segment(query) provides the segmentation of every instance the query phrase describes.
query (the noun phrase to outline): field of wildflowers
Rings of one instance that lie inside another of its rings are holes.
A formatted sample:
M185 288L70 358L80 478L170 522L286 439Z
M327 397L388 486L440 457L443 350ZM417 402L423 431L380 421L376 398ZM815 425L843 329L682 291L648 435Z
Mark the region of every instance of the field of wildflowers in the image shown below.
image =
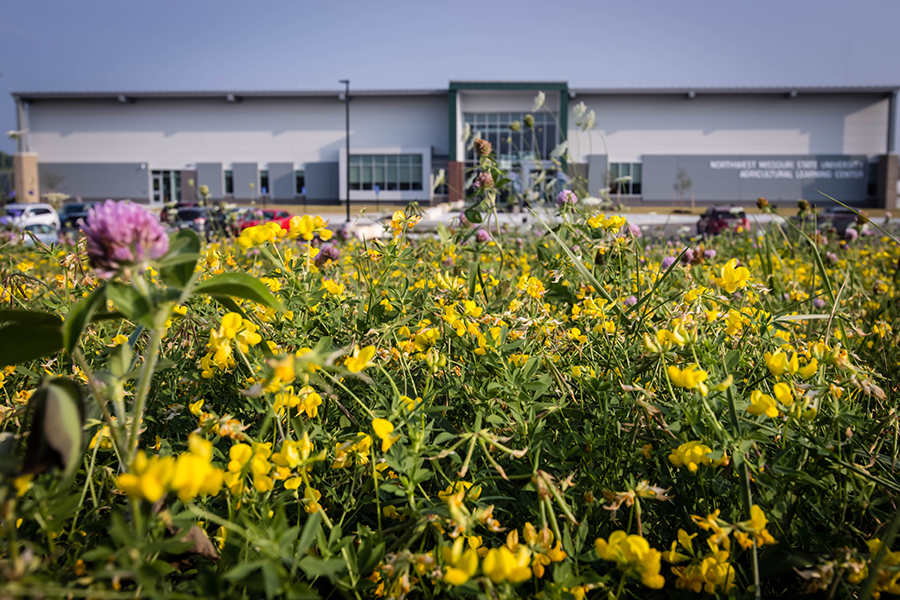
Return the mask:
M410 240L418 219L413 209L394 213L389 241L334 240L321 218L295 217L288 230L262 224L234 239L204 244L189 230L170 236L138 207L112 203L98 208L85 225L87 236L76 247L0 248L0 431L0 577L3 597L135 598L271 598L538 597L549 599L733 597L869 597L900 593L900 551L890 550L900 525L897 397L898 243L885 231L847 241L784 226L674 246L581 205L573 192L559 194L559 223L533 232L498 231L490 226L495 191L507 183L487 148L480 147L479 198L458 227Z

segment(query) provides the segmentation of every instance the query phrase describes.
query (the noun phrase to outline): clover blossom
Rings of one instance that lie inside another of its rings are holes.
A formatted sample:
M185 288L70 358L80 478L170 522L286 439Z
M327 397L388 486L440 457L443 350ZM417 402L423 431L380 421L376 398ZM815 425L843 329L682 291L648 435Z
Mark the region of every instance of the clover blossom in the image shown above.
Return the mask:
M89 210L87 219L79 221L87 237L87 251L90 263L100 277L109 279L124 269L135 267L140 271L144 269L149 261L159 259L167 253L169 246L168 237L158 218L139 206L127 201L119 202L109 200Z

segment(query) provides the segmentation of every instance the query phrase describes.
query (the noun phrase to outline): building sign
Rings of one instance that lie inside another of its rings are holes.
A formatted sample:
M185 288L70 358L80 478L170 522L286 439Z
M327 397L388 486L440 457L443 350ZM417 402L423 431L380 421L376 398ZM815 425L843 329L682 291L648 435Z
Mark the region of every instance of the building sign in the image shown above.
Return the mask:
M738 172L739 179L864 179L866 160L852 159L850 160L722 160L711 160L709 164L710 169L717 170L734 170Z
M643 155L642 196L645 200L670 201L687 198L707 202L750 202L762 197L778 202L793 202L802 198L818 204L829 202L827 195L843 202L861 203L867 200L868 157L863 155ZM691 182L684 192L676 191L675 183L682 180Z

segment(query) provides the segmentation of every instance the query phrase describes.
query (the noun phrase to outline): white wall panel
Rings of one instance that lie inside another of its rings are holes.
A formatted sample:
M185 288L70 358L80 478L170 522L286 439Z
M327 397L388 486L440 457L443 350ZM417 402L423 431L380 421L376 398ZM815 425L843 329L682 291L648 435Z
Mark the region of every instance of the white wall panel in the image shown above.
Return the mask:
M585 162L588 155L608 153L610 162L638 162L643 154L779 154L860 154L873 155L886 153L887 140L888 99L875 95L811 95L788 99L779 95L698 95L693 100L680 96L579 95L569 105L582 101L596 114L596 131L590 134L569 127L570 150L576 162Z
M134 104L121 104L111 100L36 101L30 105L30 123L32 146L42 162L147 162L154 168L181 168L201 162L221 162L226 165L242 162L292 162L299 165L308 162L338 161L338 149L345 145L345 111L343 102L336 95L332 98L246 98L240 103L229 103L223 99L138 99ZM447 101L445 96L390 97L353 97L351 91L351 146L379 146L388 143L408 146L433 146L438 154L447 154Z

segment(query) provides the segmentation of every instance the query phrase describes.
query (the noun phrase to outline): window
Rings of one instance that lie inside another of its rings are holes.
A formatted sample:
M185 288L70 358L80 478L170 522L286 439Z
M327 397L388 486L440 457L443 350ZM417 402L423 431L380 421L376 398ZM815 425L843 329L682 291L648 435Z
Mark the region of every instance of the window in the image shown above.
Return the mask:
M499 161L508 161L513 163L523 160L546 160L559 142L556 118L555 114L544 111L532 114L535 123L531 129L527 128L524 123L525 113L464 113L464 122L470 126L473 136L477 135L491 143ZM467 151L467 162L474 164L477 160L474 149ZM515 131L509 128L515 122L519 122L519 130Z
M296 170L295 173L295 192L297 195L301 195L305 194L305 174L303 170Z
M867 190L867 197L874 197L877 195L878 179L878 163L868 163Z
M374 190L376 185L382 191L419 191L423 189L422 156L418 154L406 155L351 155L349 164L350 176L350 190Z
M225 186L225 194L234 194L233 187L233 170L224 170Z
M268 170L260 170L260 194L267 194L269 190L269 177Z
M609 163L608 184L611 194L628 195L640 195L642 188L642 163Z

